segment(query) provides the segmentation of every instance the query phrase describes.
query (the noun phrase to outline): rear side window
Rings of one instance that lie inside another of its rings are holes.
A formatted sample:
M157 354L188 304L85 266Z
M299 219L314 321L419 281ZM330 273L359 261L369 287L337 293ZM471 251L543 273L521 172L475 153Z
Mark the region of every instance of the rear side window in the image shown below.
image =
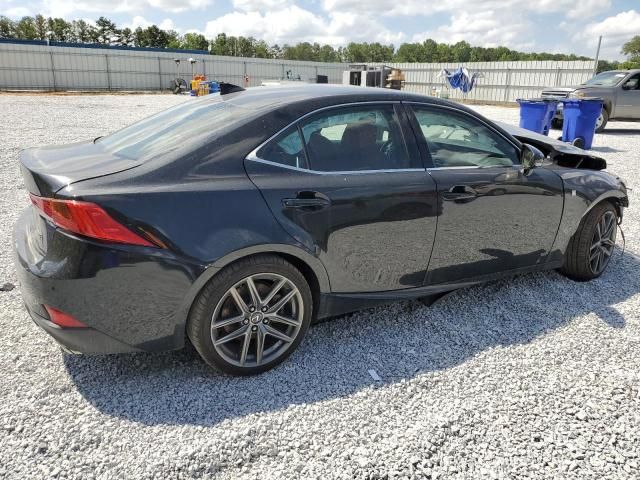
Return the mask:
M214 99L207 98L202 100L189 101L154 115L105 137L99 139L96 143L114 154L132 159L145 160L177 150L189 143L195 144L200 141L209 141L237 122L245 119L254 114L252 110L239 107L222 100L218 97Z
M306 119L277 137L257 152L259 158L289 166L325 172L335 172L419 168L421 160L417 155L409 155L398 119L392 104L345 107L339 107L321 112Z
M308 164L303 143L297 127L292 127L262 148L257 154L259 158L284 165L304 169L308 169Z
M471 117L448 110L442 110L412 106L418 124L427 144L435 167L476 167L509 166L519 163L519 156L517 148L500 135Z

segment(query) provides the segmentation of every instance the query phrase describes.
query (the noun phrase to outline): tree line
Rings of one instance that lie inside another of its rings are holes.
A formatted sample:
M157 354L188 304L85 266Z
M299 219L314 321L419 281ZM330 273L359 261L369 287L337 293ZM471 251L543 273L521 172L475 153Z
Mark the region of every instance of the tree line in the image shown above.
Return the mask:
M397 48L379 43L352 43L336 48L330 45L321 45L317 43L303 42L292 45L270 45L266 42L252 37L231 36L221 33L211 40L199 33L188 33L181 35L173 30L165 30L153 25L143 28L120 28L112 21L102 16L93 24L83 20L67 21L61 18L53 18L37 15L24 17L16 21L0 15L0 38L7 38L101 44L106 45L165 48L192 50L206 50L215 55L329 62L422 62L426 63L453 62L465 63L470 62L539 60L589 60L588 57L571 54L520 52L504 47L486 47L472 46L464 40L454 44L440 43L428 38L425 42L404 43ZM600 61L599 70L625 67L626 63ZM640 53L635 56L623 50L630 58L629 62L640 61Z

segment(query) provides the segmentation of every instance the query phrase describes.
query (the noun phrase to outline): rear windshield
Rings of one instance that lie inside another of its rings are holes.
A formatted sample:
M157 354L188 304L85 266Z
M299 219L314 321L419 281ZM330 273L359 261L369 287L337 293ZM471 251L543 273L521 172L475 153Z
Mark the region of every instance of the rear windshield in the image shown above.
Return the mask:
M603 86L614 86L618 84L628 74L621 72L604 72L597 75L592 78L584 83L584 85Z
M98 139L97 143L110 152L124 157L143 161L181 148L187 143L196 144L203 140L212 139L220 132L239 120L248 117L252 114L250 110L222 101L220 97L207 99L190 99L184 103L147 118L112 134Z

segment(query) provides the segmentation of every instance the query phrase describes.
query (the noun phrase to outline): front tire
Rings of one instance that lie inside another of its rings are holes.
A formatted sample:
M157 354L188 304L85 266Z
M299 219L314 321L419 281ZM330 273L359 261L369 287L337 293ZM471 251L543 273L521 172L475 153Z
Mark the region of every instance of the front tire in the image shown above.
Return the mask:
M609 263L614 250L617 230L617 212L614 206L608 202L604 202L595 206L582 220L577 230L574 234L568 246L565 256L565 263L559 272L576 281L586 281L594 279L602 275Z
M609 119L609 115L606 109L604 107L599 117L596 122L596 128L595 132L600 133L604 131Z
M225 373L236 375L253 375L271 369L286 359L297 347L307 331L311 321L313 300L308 283L298 269L280 257L273 255L262 255L241 260L218 273L205 287L194 302L187 324L187 335L202 358L211 366Z

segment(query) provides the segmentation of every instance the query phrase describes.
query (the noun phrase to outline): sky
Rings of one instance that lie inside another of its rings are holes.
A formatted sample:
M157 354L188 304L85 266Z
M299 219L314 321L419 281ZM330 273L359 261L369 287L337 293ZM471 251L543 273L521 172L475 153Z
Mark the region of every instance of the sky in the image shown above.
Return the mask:
M378 41L387 44L422 41L427 38L450 43L462 40L478 46L502 46L524 51L544 51L556 53L573 53L594 57L598 36L603 35L602 59L623 60L620 50L623 43L635 35L640 35L640 0L436 0L431 2L423 0L404 0L400 2L385 0L70 0L0 0L0 14L13 18L40 13L69 20L78 19L94 20L100 16L106 16L121 26L138 27L153 24L182 33L197 31L211 39L222 32L232 35L251 36L281 45L307 41L336 46L345 45L350 41L363 42Z

